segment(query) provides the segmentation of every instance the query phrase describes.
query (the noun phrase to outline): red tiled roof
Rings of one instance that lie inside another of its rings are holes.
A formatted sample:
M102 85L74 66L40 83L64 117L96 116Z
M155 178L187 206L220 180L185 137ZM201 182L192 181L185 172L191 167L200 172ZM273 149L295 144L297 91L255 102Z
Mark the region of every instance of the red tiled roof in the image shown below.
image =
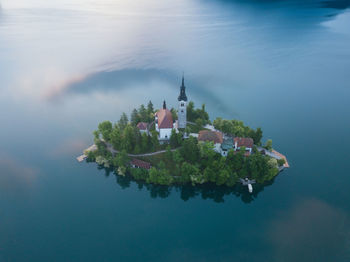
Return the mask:
M201 132L200 130L198 137L198 141L213 141L216 145L216 143L220 143L220 145L223 141L223 136L221 132L206 130L202 130Z
M241 147L243 146L247 148L252 148L254 143L252 138L235 137L234 140L235 144L237 141L237 147Z
M131 161L131 164L136 166L140 168L149 169L151 168L151 164L148 162L143 161L138 159L133 158Z
M148 124L145 122L139 122L137 125L137 127L141 130L147 130L147 128Z
M167 109L161 109L155 113L158 118L158 128L173 128L173 122L172 113Z

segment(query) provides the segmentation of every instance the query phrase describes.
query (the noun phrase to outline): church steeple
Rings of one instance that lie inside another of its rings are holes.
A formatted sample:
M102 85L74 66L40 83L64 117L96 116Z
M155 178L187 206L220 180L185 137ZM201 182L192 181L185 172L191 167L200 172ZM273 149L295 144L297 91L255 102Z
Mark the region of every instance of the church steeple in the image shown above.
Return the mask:
M179 103L178 106L178 128L184 129L186 128L187 120L187 97L185 91L184 78L184 74L182 77L182 84L180 87L180 94L178 98Z
M185 91L184 78L184 74L182 77L182 85L180 87L180 94L178 98L178 101L187 101L187 97Z

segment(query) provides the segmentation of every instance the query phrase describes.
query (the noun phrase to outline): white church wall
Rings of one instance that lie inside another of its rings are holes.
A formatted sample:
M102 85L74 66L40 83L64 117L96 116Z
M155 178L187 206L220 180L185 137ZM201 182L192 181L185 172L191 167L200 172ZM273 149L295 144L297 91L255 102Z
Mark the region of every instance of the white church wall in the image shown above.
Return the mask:
M172 128L161 128L159 132L159 139L163 139L162 140L166 139L170 139L172 130Z

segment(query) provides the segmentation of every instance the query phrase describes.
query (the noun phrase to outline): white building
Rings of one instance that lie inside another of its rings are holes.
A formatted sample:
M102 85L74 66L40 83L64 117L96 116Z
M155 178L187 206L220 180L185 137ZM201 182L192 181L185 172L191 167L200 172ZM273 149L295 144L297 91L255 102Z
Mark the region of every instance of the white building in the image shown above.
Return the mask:
M163 108L159 110L155 113L155 128L158 133L159 133L159 137L158 137L160 141L167 141L169 140L171 136L172 130L176 128L176 123L173 122L172 113L166 108L166 104L164 100L163 104Z

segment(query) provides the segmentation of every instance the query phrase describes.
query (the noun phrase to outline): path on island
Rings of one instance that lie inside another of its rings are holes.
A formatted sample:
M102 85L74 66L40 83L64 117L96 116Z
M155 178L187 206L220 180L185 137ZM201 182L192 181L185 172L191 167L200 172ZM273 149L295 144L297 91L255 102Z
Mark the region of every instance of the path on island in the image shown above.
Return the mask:
M167 152L167 150L161 150L159 151L154 152L150 153L138 154L133 154L127 153L128 156L133 157L139 157L152 156L160 154ZM112 154L116 154L121 152L113 148L111 144L107 143L105 143L107 147L107 151L108 149ZM173 152L180 148L179 146L179 148L172 149L169 151Z
M152 156L160 154L167 152L167 150L161 150L155 152L140 154L132 154L128 153L126 154L130 157L143 157ZM80 162L84 161L87 157L87 152L97 150L97 146L94 144L85 150L83 151L86 152L82 155L77 157L78 162ZM104 142L106 146L108 151L112 153L114 155L120 153L120 151L114 149L112 145L103 141L101 142ZM179 146L178 148L172 149L169 151L173 152L180 148Z

